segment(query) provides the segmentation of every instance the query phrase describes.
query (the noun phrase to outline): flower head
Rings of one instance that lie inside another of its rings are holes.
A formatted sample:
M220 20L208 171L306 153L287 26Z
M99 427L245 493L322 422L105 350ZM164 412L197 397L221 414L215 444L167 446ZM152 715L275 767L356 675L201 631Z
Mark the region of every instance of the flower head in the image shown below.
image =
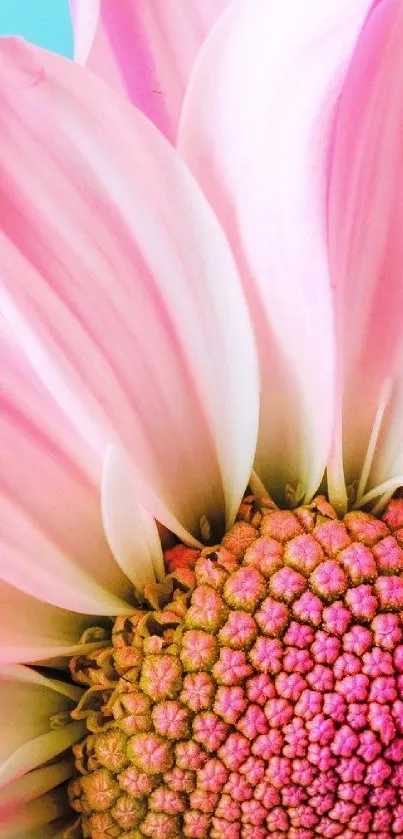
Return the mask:
M74 1L77 64L9 39L0 44L0 215L1 487L0 621L2 629L0 701L8 722L0 771L0 818L6 838L50 826L51 835L170 839L180 836L242 839L383 836L402 833L402 509L394 493L403 483L401 413L402 368L400 314L402 261L400 227L402 7L396 0L345 0L189 2L173 17L171 0L121 3ZM69 658L74 686L14 662L64 667ZM68 794L78 820L72 825L63 784L75 772ZM116 92L77 62L86 63L113 84Z
M84 835L97 836L99 819L106 819L110 829L137 828L147 836L224 837L230 828L236 837L257 836L266 839L274 830L313 838L343 831L348 821L353 831L366 835L382 824L389 836L399 831L399 803L403 789L401 766L403 755L403 681L402 580L399 573L403 552L395 536L403 513L403 500L393 502L381 520L352 511L341 522L329 506L324 517L320 510L324 499L320 497L309 506L296 508L287 518L294 532L285 537L281 514L271 506L262 505L252 527L240 518L224 539L235 544L237 528L248 529L249 539L233 559L233 568L221 563L219 549L204 548L185 587L174 572L168 578L172 599L147 616L149 633L128 618L124 632L115 632L107 678L103 678L101 660L97 680L102 686L101 710L92 677L87 679L88 690L71 717L87 720L87 739L73 748L79 775L70 785L70 802L82 819ZM283 564L275 573L256 556L269 553L275 541ZM292 566L302 547L317 560L298 574ZM140 664L136 672L121 654L134 648L140 651ZM184 607L173 632L165 619L180 602ZM315 612L306 601L307 593L317 603ZM213 569L206 585L206 563Z

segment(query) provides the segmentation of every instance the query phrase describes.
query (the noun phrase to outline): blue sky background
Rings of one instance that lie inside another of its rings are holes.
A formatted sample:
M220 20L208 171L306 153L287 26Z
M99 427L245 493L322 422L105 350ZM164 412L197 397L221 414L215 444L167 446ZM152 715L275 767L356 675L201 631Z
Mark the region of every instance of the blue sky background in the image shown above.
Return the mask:
M19 35L39 45L72 58L73 49L72 34L68 0L0 0L0 35Z

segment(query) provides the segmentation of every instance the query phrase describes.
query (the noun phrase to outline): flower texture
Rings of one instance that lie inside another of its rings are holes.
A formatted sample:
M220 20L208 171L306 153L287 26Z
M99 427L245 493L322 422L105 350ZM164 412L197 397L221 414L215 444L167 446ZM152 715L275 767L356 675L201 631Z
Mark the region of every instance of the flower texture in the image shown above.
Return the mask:
M316 839L385 839L403 834L403 506L402 343L402 70L403 7L400 0L282 0L73 0L75 63L11 38L0 41L0 346L1 517L0 522L0 834L7 839L181 839Z

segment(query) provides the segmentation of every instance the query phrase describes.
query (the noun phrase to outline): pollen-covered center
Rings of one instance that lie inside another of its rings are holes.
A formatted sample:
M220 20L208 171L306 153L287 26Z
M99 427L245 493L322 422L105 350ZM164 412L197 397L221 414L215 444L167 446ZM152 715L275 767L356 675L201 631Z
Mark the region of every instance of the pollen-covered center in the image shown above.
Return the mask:
M145 591L145 603L129 618L116 619L110 648L72 662L73 676L89 688L73 715L87 720L88 737L74 749L78 777L70 783L71 806L81 815L83 836L93 839L181 839L316 839L388 839L403 833L403 500L392 500L381 521L364 512L349 512L341 522L323 496L293 512L276 510L272 504L245 498L235 525L218 546L198 552L179 546L167 552L166 562L173 571L164 584Z

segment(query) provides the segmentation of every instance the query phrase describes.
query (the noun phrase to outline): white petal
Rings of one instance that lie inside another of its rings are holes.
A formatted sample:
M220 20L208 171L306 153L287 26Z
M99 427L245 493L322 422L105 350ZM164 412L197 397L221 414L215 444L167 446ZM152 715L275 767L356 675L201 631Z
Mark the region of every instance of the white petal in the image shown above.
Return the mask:
M72 710L82 694L82 689L54 679L50 679L26 667L15 665L0 667L0 715L2 722L0 744L0 785L4 784L53 757L84 736L85 728L72 723L58 729L51 730L50 718L56 715Z
M37 767L59 755L86 736L86 726L85 721L77 721L66 725L60 728L38 736L28 741L17 749L13 753L0 767L0 785L6 784L12 779Z
M104 528L111 549L119 565L138 591L142 590L146 583L155 581L157 572L159 580L163 579L164 573L163 557L160 539L154 519L138 505L135 496L133 479L128 461L116 446L109 446L105 458L102 491L102 504Z
M71 656L80 652L84 653L84 648L80 643L81 634L89 627L96 625L99 619L85 616L59 608L35 599L0 579L0 664L37 661L57 656ZM85 648L89 650L99 648L100 643L95 643Z
M99 22L100 8L100 0L85 0L85 3L80 0L70 0L70 4L74 29L74 55L75 59L78 63L85 64L87 60L93 44Z
M236 253L253 318L260 351L262 387L262 407L256 469L268 489L280 497L287 482L307 500L316 490L324 472L332 440L335 398L335 342L326 242L326 169L329 126L342 77L368 0L303 0L248 0L232 3L203 46L187 91L179 134L179 147L219 216Z
M43 768L36 769L8 784L0 790L0 822L11 815L12 811L19 806L21 807L49 791L70 778L75 773L74 760L71 756Z

